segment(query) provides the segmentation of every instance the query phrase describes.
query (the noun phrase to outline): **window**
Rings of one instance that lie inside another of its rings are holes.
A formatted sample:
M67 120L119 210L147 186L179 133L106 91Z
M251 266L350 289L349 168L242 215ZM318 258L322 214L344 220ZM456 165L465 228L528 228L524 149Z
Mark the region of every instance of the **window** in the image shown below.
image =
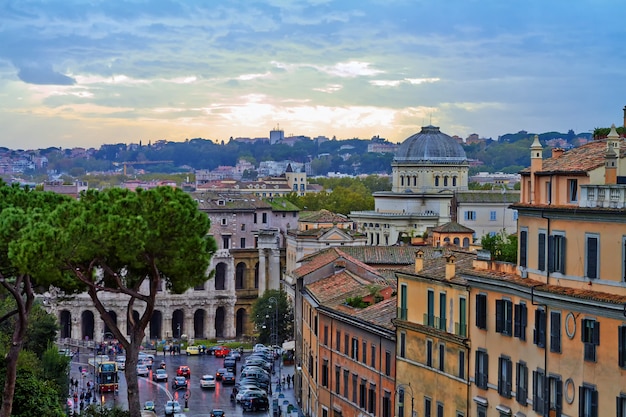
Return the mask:
M514 336L519 338L521 340L526 340L527 311L527 307L524 303L520 303L515 305L515 309L514 324Z
M254 213L253 216L253 223L256 224L257 224L257 213Z
M556 234L548 237L548 272L558 272L564 274L565 272L565 236L560 234Z
M402 332L400 335L400 342L399 351L399 355L401 358L405 358L406 350L406 333Z
M539 232L538 237L538 267L537 267L539 271L546 271L546 232Z
M562 406L563 388L563 384L560 377L556 376L550 376L548 379L548 401L549 415L561 416Z
M385 374L386 376L390 376L391 374L391 353L390 351L386 351L385 354Z
M600 331L600 323L592 319L582 319L581 339L584 344L584 360L589 361L596 362L596 348L600 343L600 339L599 335Z
M439 356L438 369L442 372L444 372L445 366L444 368L445 362L445 347L444 345L440 343L438 346L439 346Z
M533 410L540 414L543 414L545 397L545 375L543 370L538 369L537 371L533 371Z
M444 417L444 407L442 403L441 402L437 402L437 417Z
M527 366L525 362L518 362L516 372L516 401L522 405L527 405L528 387L528 370Z
M550 314L550 351L553 352L561 353L561 313L553 311Z
M328 346L328 335L329 329L327 325L324 325L324 329L323 338L324 345Z
M598 235L586 235L585 256L585 267L586 277L591 279L595 279L599 277L599 239Z
M343 396L346 398L348 398L348 392L349 372L348 370L344 370L343 373Z
M424 397L424 416L427 417L431 417L431 410L432 402L430 398L426 397Z
M569 180L568 181L568 195L569 201L570 203L574 203L578 201L578 183L577 179L571 179Z
M579 387L579 417L598 417L598 393L595 386L585 384Z
M391 410L391 394L389 391L385 391L384 394L382 401L382 417L392 417Z
M475 376L475 382L478 388L487 389L488 379L488 355L486 351L480 349L476 351Z
M465 215L465 220L473 221L476 220L476 212L474 211L465 211L464 217Z
M535 312L535 327L533 337L533 343L539 347L546 348L546 314L545 310L541 309L537 309Z
M322 371L322 386L324 387L328 387L328 382L329 384L328 377L328 373L329 371L328 366L329 368L328 360L324 359L326 360L323 360Z
M367 384L365 379L361 379L359 387L359 406L363 409L367 408L366 407L367 401Z
M528 240L528 231L526 230L520 230L519 247L520 247L519 264L520 267L527 267L527 262Z
M438 328L441 330L446 330L447 326L446 325L447 320L446 319L446 294L444 293L440 293L439 308L439 324Z
M507 336L511 336L512 334L513 313L512 302L509 300L496 300L496 332L500 333Z
M546 202L547 204L551 204L551 199L552 195L551 190L552 192L551 182L549 181L545 183L546 193Z
M476 327L483 329L487 329L487 298L486 294L476 294Z
M335 348L337 352L340 352L341 350L341 332L342 331L338 330L336 332L336 344Z
M404 408L405 394L405 390L402 388L399 389L398 398L398 417L404 417Z
M477 405L477 417L487 417L487 409L485 406L481 405Z
M428 326L434 327L434 321L435 323L434 314L434 293L432 290L428 290L427 293L427 316L424 324Z
M623 236L622 239L622 282L626 282L626 236Z
M357 403L357 397L358 379L358 375L354 374L352 374L352 401L353 403Z
M376 385L372 383L371 382L369 386L368 399L368 406L367 411L371 414L376 415Z
M356 338L352 338L351 357L352 359L357 360L358 360L358 352L359 348L358 343L358 339Z
M616 412L617 417L626 417L626 394L622 394L616 399L617 405L617 414Z
M341 383L341 369L339 366L335 366L335 392L336 394L340 394L341 390L340 391Z
M466 318L467 314L466 307L466 299L462 297L459 300L459 320L458 327L456 330L456 334L463 337L467 337L467 322Z
M465 351L459 351L459 368L458 375L459 373L459 378L464 379L465 379Z
M240 227L241 232L242 231L245 231L246 229L246 224L244 223L242 223Z
M493 211L490 211L490 221L496 221L497 219L497 212L495 210L491 210Z
M349 345L349 335L350 334L346 333L344 335L344 354L347 355L350 343Z
M433 352L432 351L433 347L433 343L432 340L427 340L426 345L426 365L430 367L432 367L432 356Z
M435 185L436 187L439 186L439 176L435 176Z
M408 304L407 299L407 285L405 284L401 284L400 291L400 313L398 318L402 320L407 320L407 315L408 311L407 308Z
M226 218L222 218L221 221L221 225L224 226L228 225L228 222Z
M518 220L518 212L517 210L513 210L512 212L513 220L516 221Z
M368 341L364 340L362 342L362 363L366 364L367 362L367 342Z
M240 238L240 248L246 248L246 239L244 238Z
M512 362L510 358L506 357L500 357L498 363L498 393L502 396L507 398L511 398L512 386Z
M231 236L229 235L227 236L222 236L222 241L223 249L230 249L230 240Z
M262 223L265 223L263 224L267 223L267 213L262 213Z
M618 326L618 365L622 368L626 368L626 325Z
M373 368L377 367L376 366L376 347L375 345L371 345L371 361L370 366Z

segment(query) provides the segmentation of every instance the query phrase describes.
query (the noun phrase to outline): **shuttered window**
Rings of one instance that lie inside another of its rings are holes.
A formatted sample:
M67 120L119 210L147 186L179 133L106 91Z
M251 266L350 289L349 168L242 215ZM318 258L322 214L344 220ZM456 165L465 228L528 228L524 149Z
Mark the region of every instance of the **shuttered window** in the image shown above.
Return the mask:
M599 253L598 248L598 236L587 236L586 243L586 277L592 279L598 278L598 257Z

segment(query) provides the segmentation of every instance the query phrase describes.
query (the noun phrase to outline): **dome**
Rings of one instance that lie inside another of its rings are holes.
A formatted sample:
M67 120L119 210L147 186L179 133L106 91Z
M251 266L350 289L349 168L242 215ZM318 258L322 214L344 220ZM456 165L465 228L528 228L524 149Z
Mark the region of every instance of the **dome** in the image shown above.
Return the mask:
M423 126L421 132L413 135L402 142L395 155L394 162L431 163L465 163L467 159L465 152L461 145L453 138L441 132L437 126Z

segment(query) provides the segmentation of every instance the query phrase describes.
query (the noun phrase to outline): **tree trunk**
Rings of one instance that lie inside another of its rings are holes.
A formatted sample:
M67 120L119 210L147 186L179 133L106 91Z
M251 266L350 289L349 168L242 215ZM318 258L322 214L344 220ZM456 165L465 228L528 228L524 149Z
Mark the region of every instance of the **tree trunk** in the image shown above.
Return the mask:
M131 417L141 417L141 406L139 394L139 387L137 375L137 368L139 348L143 339L144 330L140 328L140 331L136 331L131 334L131 342L126 351L126 362L125 373L127 384L128 406ZM152 367L156 366L154 363Z
M16 381L18 356L21 349L21 343L18 344L13 341L5 360L6 364L6 368L5 384L3 394L3 401L0 410L0 416L5 417L10 417L12 413L12 407ZM17 328L13 338L15 339L15 334L18 330Z

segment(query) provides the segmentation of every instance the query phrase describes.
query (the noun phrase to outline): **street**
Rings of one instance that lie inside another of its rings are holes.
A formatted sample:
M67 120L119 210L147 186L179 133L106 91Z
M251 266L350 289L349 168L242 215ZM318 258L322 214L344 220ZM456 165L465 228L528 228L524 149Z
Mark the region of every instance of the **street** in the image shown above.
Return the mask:
M219 380L215 389L200 389L200 377L205 374L215 374L218 369L223 367L223 359L207 355L201 355L187 356L183 353L182 355L155 356L153 367L156 369L162 361L165 361L168 375L168 382L153 382L151 378L152 373L147 377L139 377L139 387L142 406L146 401L151 400L155 402L157 415L164 416L164 408L166 401L171 399L178 400L183 408L185 405L185 397L188 392L188 411L183 412L185 416L192 417L209 416L212 409L219 408L224 410L226 417L259 416L268 415L269 412L244 412L241 406L231 402L230 397L232 385L223 386ZM119 391L116 395L112 393L96 394L96 401L99 405L104 399L104 406L109 407L116 405L127 409L127 403L126 382L124 372L120 371ZM84 369L87 365L90 353L85 351L76 356L72 363L71 377L79 380L79 391L86 387L89 380L93 384L94 375L88 373L81 377L79 367ZM179 365L188 365L191 370L191 377L188 383L189 390L172 390L172 383ZM293 387L282 390L286 399L295 405L295 400L293 396ZM294 366L282 367L282 376L293 375ZM276 360L276 374L272 377L274 384L278 379L278 365L280 361ZM237 377L245 357L237 363ZM270 395L270 406L273 401ZM275 383L272 389L275 391Z

